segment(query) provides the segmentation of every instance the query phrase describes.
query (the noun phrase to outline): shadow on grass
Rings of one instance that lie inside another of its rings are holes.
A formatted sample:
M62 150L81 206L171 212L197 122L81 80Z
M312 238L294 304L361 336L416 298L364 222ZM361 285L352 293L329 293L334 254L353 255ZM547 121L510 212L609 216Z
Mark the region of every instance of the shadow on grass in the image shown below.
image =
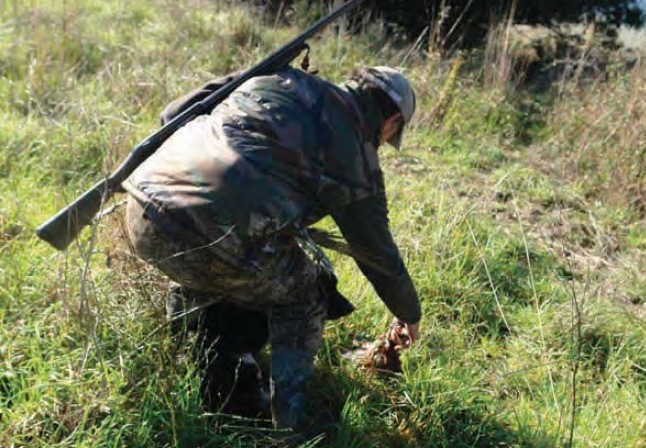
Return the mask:
M288 434L282 431L274 430L269 420L248 418L222 414L204 412L197 401L188 405L184 403L172 403L156 400L154 402L143 403L140 409L147 408L137 423L138 427L130 432L125 439L125 446L141 448L154 446L159 447L197 448L234 447L261 447L278 446L277 441Z
M539 448L556 446L555 439L551 435L517 431L507 426L488 398L479 391L458 392L453 394L443 388L456 386L436 383L432 390L407 392L404 376L399 375L379 375L372 373L357 375L339 370L327 370L318 374L317 382L320 387L312 393L312 408L310 412L315 424L325 429L325 437L319 446L335 448L414 447L518 447ZM421 397L428 397L414 404Z
M143 393L131 399L124 412L115 413L115 420L103 423L119 433L119 437L128 447L180 447L184 448L233 447L277 447L286 446L343 448L406 447L520 447L539 448L556 446L554 437L535 428L513 429L487 391L463 386L469 383L470 378L456 378L451 375L423 378L414 372L399 374L381 374L356 370L347 360L341 360L338 349L333 349L320 357L328 359L319 363L309 391L308 430L301 444L284 445L280 443L288 434L272 429L271 422L203 412L200 405L197 381L185 368L167 366L154 371L152 376L146 379Z
M413 406L397 394L402 378L398 376L380 377L349 374L341 369L336 371L328 370L318 373L310 391L309 430L303 443L289 446L342 448L415 447L545 447L554 445L534 443L504 425L493 410L478 402L478 398L462 395L447 401L445 398L435 401L431 398L421 406ZM288 446L278 442L288 434L272 429L269 421L248 419L231 416L204 413L195 398L195 394L190 392L169 401L160 396L147 395L139 404L136 422L130 421L125 432L120 431L120 440L130 447L177 447L186 448L233 447L275 447Z

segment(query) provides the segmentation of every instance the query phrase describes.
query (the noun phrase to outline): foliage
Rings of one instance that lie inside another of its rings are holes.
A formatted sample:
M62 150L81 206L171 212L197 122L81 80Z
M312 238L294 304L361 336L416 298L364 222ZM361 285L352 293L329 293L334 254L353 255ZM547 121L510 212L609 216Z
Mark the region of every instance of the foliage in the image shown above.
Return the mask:
M511 17L512 21L517 24L551 26L561 24L582 23L595 24L598 32L612 38L609 42L614 42L619 26L640 27L644 22L644 14L637 0L602 0L550 1L487 0L483 1L463 0L413 0L404 2L397 0L365 0L354 15L352 22L360 25L376 18L381 19L392 35L411 40L421 39L441 48L472 47L482 45L491 25ZM290 7L299 6L299 2L291 0L273 0L258 2L251 1L251 3L261 4L264 11L272 15L287 15ZM308 0L306 8L320 14L324 12L317 3ZM329 7L338 4L328 0Z
M465 46L481 45L490 25L510 15L515 23L533 25L550 25L562 23L595 22L599 28L614 36L619 25L640 26L644 19L642 11L634 0L554 1L505 1L491 0L475 2L471 0L444 0L440 1L422 0L408 1L404 3L394 0L372 0L367 7L372 7L376 15L381 16L392 30L414 38L421 35L426 35L433 38L435 42L452 47L456 45Z
M405 135L403 151L380 150L388 191L392 228L424 303L421 340L403 356L403 374L384 378L356 370L342 355L356 343L379 337L391 318L350 259L332 253L342 290L359 308L351 317L327 324L325 345L319 352L309 415L327 429L323 440L315 437L308 446L351 447L554 447L637 447L646 445L646 359L644 313L646 254L643 127L645 78L642 65L609 67L591 78L576 72L581 60L595 63L589 51L563 63L573 72L535 95L532 91L519 92L517 74L505 61L514 57L503 33L490 29L491 46L447 61L422 51L404 55L373 26L352 37L334 27L312 42L312 61L324 77L340 81L355 65L404 62L418 96L418 111ZM251 64L298 32L296 27L274 22L258 23L254 11L225 0L125 2L113 0L9 1L0 12L0 243L0 447L76 447L269 446L282 436L265 423L201 411L196 378L183 349L170 341L164 326L165 279L131 255L123 230L121 209L101 220L64 254L55 252L33 236L36 226L105 174L140 139L158 127L158 114L166 102L215 75Z

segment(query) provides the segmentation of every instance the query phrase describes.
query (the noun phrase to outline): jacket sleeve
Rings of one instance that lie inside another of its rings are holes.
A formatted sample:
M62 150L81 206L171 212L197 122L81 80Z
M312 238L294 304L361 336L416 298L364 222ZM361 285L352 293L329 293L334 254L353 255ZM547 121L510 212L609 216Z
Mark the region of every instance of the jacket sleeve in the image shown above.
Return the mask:
M421 308L416 290L402 259L398 248L389 229L385 193L348 204L334 211L332 216L350 247L357 265L373 286L376 292L391 312L399 319L410 324L417 323L421 317Z
M240 75L242 72L234 72L223 77L212 80L206 83L200 87L174 100L166 106L161 115L161 123L164 125L194 104L202 100Z

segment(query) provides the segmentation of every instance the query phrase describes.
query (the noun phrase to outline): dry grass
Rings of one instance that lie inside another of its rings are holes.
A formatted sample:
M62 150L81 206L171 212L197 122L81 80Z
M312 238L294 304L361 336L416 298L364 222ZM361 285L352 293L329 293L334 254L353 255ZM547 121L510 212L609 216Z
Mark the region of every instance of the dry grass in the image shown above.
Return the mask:
M385 148L381 155L387 182L392 228L424 302L421 342L402 357L402 373L387 379L364 375L342 360L341 352L383 333L391 318L349 258L333 254L342 289L359 308L353 316L328 325L326 344L319 354L311 414L334 425L322 447L517 446L636 447L646 444L646 352L643 345L646 254L644 214L643 67L607 66L601 75L576 71L597 54L589 49L565 61L557 82L538 92L525 90L527 79L517 77L523 60L511 42L508 25L492 28L487 52L448 60L422 51L390 47L375 26L359 37L329 31L313 43L314 62L324 76L338 81L354 66L406 59L407 69L418 93L419 109L400 153ZM205 414L199 409L195 376L163 330L165 279L132 256L124 238L120 211L103 219L92 235L88 232L65 254L56 254L32 236L36 226L104 173L139 139L157 127L158 114L166 101L214 75L250 64L297 32L296 28L265 27L244 9L223 13L229 2L194 2L200 11L163 0L151 4L84 0L13 2L0 13L0 88L0 195L0 237L0 446L58 447L171 446L266 446L277 435L255 422Z

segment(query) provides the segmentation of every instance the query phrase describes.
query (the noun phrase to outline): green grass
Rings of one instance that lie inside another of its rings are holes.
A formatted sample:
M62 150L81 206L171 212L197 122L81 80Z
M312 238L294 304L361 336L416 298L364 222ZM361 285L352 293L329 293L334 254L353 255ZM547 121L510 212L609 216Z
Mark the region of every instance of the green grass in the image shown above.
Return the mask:
M343 290L359 308L352 316L328 325L311 394L312 419L337 422L324 441L313 439L309 446L354 447L543 447L568 446L587 447L646 447L645 250L644 209L643 70L640 66L591 81L565 79L551 93L536 95L487 85L474 60L464 64L415 52L406 63L421 104L400 153L385 147L381 156L386 176L392 226L424 304L420 343L405 354L403 374L385 377L358 371L341 356L357 340L369 340L383 333L391 317L350 259L332 253ZM305 14L301 5L289 25L260 21L246 9L233 9L225 2L129 2L86 0L6 2L0 8L0 349L0 447L120 447L267 446L280 435L256 422L203 413L199 407L197 379L163 328L165 279L132 256L124 239L120 210L83 235L66 253L57 253L35 237L35 228L118 163L137 141L157 129L159 113L166 102L215 75L250 65L296 34ZM312 63L328 79L339 81L356 65L397 64L407 52L384 40L378 25L355 37L329 30L312 41Z

